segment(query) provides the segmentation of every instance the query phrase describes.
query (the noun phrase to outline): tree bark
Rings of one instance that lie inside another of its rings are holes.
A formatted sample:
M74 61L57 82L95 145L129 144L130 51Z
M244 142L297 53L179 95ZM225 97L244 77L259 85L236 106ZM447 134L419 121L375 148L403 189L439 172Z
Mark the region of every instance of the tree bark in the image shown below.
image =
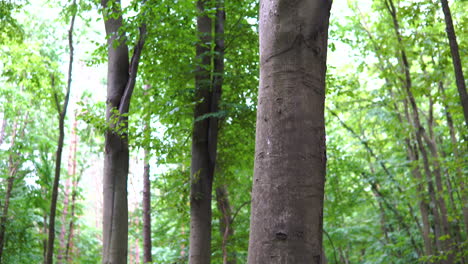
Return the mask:
M143 190L143 236L144 242L143 240L144 246L144 263L152 263L152 257L151 250L152 246L151 237L151 187L150 176L149 151L145 149L144 159Z
M72 79L72 69L74 56L73 37L73 32L76 14L76 10L72 16L70 26L68 32L69 50L70 48L69 60L68 75L67 88L64 100L63 106L60 105L57 92L54 92L54 97L59 117L59 135L56 154L55 172L52 193L52 198L50 208L50 212L48 234L48 238L46 259L45 264L53 264L54 243L55 237L55 220L59 185L61 170L61 164L64 141L64 126L69 99ZM52 76L52 85L54 89L54 76ZM72 5L76 4L74 1Z
M104 17L106 34L108 38L108 63L106 120L109 127L105 134L104 170L103 181L103 255L102 260L103 264L116 264L127 263L128 249L128 214L127 183L129 164L128 128L127 117L130 105L130 101L135 85L140 56L144 45L146 32L146 24L141 25L139 39L135 46L131 61L129 64L129 53L125 38L121 33L123 20L119 1L112 2L112 7L108 6L110 0L102 0L101 4L104 10Z
M207 44L213 42L212 31L212 20L207 13L209 0L198 0L197 5L198 13L197 22L197 27L200 40L196 47L196 53L198 64L195 75L195 99L197 103L194 111L194 120L192 140L192 153L191 166L190 231L189 264L210 264L211 248L211 204L212 186L216 161L218 130L218 117L212 115L217 113L221 93L224 68L224 42L219 40L224 37L224 12L222 0L217 1L215 25L215 47L216 59L211 56L211 45ZM213 73L210 69L213 61ZM213 114L208 118L206 114Z
M293 1L281 0L267 1L261 0L260 5L260 85L258 99L254 179L252 194L252 207L248 263L254 264L271 263L308 263L321 264L322 260L323 203L326 159L324 115L326 59L329 21L331 1Z
M443 10L446 26L446 30L451 52L455 75L457 88L459 93L460 99L464 114L466 126L468 127L468 97L465 80L463 72L461 58L460 59L459 49L455 32L453 24L451 12L447 0L441 0L442 10Z

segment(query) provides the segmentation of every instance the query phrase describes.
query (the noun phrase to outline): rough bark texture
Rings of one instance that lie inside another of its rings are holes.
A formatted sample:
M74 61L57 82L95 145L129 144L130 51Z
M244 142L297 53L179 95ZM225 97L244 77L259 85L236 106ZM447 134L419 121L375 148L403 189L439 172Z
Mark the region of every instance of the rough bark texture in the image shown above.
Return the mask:
M254 180L252 195L252 207L248 263L252 264L275 263L321 263L322 247L323 203L326 158L324 116L326 59L329 15L332 1L321 0L299 1L277 0L271 1L261 0L260 5L260 83L258 102Z
M102 0L101 4L104 9L104 15L106 34L108 38L108 65L107 88L107 102L106 119L110 127L105 134L104 170L103 183L103 256L102 260L104 264L116 264L127 263L128 249L128 215L127 182L129 165L128 128L127 120L125 116L128 112L137 74L139 60L144 44L146 32L146 24L141 25L139 39L135 46L130 64L128 48L125 42L125 37L119 34L122 26L122 19L120 5L120 1L112 2L112 9L108 6L109 0ZM112 16L107 16L112 12ZM118 16L114 17L116 12Z
M64 100L63 106L61 106L56 92L54 92L54 97L59 117L59 136L57 146L55 166L55 172L52 193L52 198L50 208L50 214L49 221L47 251L45 263L48 264L53 264L54 245L55 235L55 219L57 203L59 183L60 182L62 154L64 142L64 125L70 93L72 78L72 69L74 56L73 37L74 24L76 15L75 11L71 19L70 27L68 31L68 37L70 53L69 56L68 79L67 84L67 89ZM54 76L52 76L52 86L54 86Z
M195 101L198 102L195 107L194 114L194 123L192 139L192 151L191 168L190 231L189 264L210 264L211 248L211 202L212 186L216 161L218 130L218 118L213 116L208 118L204 115L218 112L218 105L221 94L223 67L223 58L219 59L220 55L213 60L211 55L211 47L206 43L212 43L212 20L206 12L208 7L206 0L200 0L196 3L199 14L197 18L197 27L200 40L197 44L196 49L196 54L199 65L197 67L195 77ZM213 75L214 77L212 81L210 68L212 61L214 64ZM218 31L219 25L216 21L215 27L215 31ZM218 14L220 6L218 2L217 9ZM217 44L214 49L220 49Z
M441 0L442 8L444 15L446 26L446 30L450 46L455 75L457 87L463 109L466 125L468 128L468 97L465 80L463 72L461 58L460 59L459 49L454 28L450 9L447 0Z
M143 236L144 242L143 240L144 248L144 263L152 262L152 257L151 250L152 246L151 239L151 192L150 173L149 154L147 150L145 150L144 164L143 187Z

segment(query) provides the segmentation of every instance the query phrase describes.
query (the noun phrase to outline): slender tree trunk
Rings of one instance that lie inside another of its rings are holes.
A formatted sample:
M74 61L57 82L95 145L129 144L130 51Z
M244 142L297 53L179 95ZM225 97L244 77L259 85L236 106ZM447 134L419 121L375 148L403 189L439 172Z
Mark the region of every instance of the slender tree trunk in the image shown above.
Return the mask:
M421 123L419 116L419 110L412 92L412 83L410 71L410 65L403 44L402 38L400 34L400 29L397 17L397 11L392 0L385 0L386 7L392 18L395 32L400 48L400 53L399 62L405 76L405 89L412 111L413 122L416 132L416 139L424 161L428 184L432 185L432 178L430 169L429 160L423 141L426 143L433 157L434 173L437 191L439 193L433 192L437 199L433 202L437 205L434 211L435 212L434 216L436 219L439 214L442 231L442 234L449 235L449 227L445 202L442 195L443 193L443 188L440 170L439 159L435 143L430 139ZM450 249L451 239L449 238L442 242L443 244L443 249L448 253ZM448 259L443 263L453 263L453 254L448 254ZM436 241L438 241L440 237L436 237ZM440 210L440 215L437 211Z
M8 214L11 195L18 170L20 163L17 156L18 154L14 149L16 141L18 134L18 130L21 130L20 137L24 136L24 129L26 125L27 121L27 114L26 117L23 129L18 129L18 122L16 118L13 125L12 132L10 148L10 153L8 159L8 168L7 187L5 195L5 200L2 211L2 214L0 218L0 263L2 263L3 250L5 242L5 237Z
M447 101L445 93L445 89L443 83L439 81L439 89L441 93L448 127L449 127L451 143L452 145L452 150L454 157L457 162L461 160L461 159L458 147L458 141L456 135L452 117ZM468 198L465 189L465 183L463 174L460 166L458 166L456 170L456 176L458 180L461 192L461 197L463 217L464 222L465 232L468 237Z
M468 97L465 80L463 73L462 64L459 52L459 49L455 32L453 24L451 12L447 0L441 0L442 10L443 10L446 26L446 30L451 52L455 75L457 87L463 109L466 125L468 128Z
M203 116L210 113L217 113L221 92L224 68L224 42L219 40L224 37L224 12L221 0L217 1L215 24L215 49L219 54L212 60L211 47L206 43L212 43L212 20L207 13L209 0L198 0L197 5L198 12L197 25L200 40L196 47L196 53L198 64L195 75L195 99L196 103L194 114L194 123L192 141L191 180L191 194L190 213L191 217L190 230L189 264L210 264L211 246L211 202L212 186L216 161L218 130L218 117L203 118ZM212 74L210 70L212 61L214 69Z
M151 187L150 176L149 151L145 149L144 159L143 190L143 236L144 242L143 240L144 246L144 263L148 263L152 262L152 257L151 250L152 246L151 237Z
M68 263L71 262L72 257L74 232L75 224L75 214L76 200L78 192L78 184L80 180L81 175L75 175L73 182L72 191L71 205L70 220L68 230L68 235L66 245L65 258Z
M411 172L417 182L417 191L419 198L419 207L422 220L422 225L421 232L423 237L425 253L428 257L429 256L434 254L433 248L433 244L431 238L431 224L429 218L429 205L426 201L426 197L423 185L425 182L421 174L419 163L419 159L417 147L412 145L411 136L406 136L405 141L407 156L408 160L413 163L411 167ZM393 103L394 110L400 123L404 122L401 112L398 107L397 103ZM411 124L412 123L407 112L407 107L405 107L407 122ZM390 94L394 99L395 95L390 88Z
M144 44L146 32L146 24L141 25L139 39L135 46L131 61L129 64L129 53L125 38L121 33L123 21L120 6L120 1L114 1L110 7L108 0L102 0L101 4L104 9L105 28L108 39L108 53L107 102L106 119L110 127L105 134L104 170L103 183L103 255L102 260L104 264L116 264L127 263L128 249L128 214L127 183L129 164L128 129L127 116L129 110L131 97L135 86L139 60Z
M252 264L274 263L322 263L323 202L326 160L324 114L326 59L329 18L331 1L300 1L278 0L269 1L261 0L260 5L260 85L258 101L254 181L252 193L252 207L248 261Z
M73 33L76 11L72 15L70 26L68 33L68 37L70 53L69 62L67 88L63 105L64 106L60 106L57 92L54 92L54 97L59 117L59 135L56 154L55 174L52 192L52 198L50 208L50 212L48 234L47 254L45 264L53 264L54 243L55 237L55 219L57 203L59 183L60 179L62 154L64 141L64 125L69 100L72 77L72 70L74 54L73 39ZM52 76L52 85L54 88L54 76ZM74 1L72 5L77 5Z
M0 145L2 145L5 137L5 129L7 124L7 120L5 114L4 112L4 114L1 127L0 130Z
M218 210L221 212L220 227L220 232L222 240L223 264L234 264L237 262L235 254L230 256L228 251L228 247L227 245L234 233L232 226L232 217L231 206L229 200L227 191L225 186L220 186L216 188L216 197Z
M65 191L64 210L62 220L61 243L62 257L67 263L70 262L69 256L69 252L71 240L73 236L73 229L74 213L77 188L76 166L77 164L76 159L78 142L77 131L76 132L77 126L76 112L75 115L75 119L72 126L71 135L71 140L69 152L68 165L68 175L72 180L70 185L70 178L66 180L68 186ZM70 205L71 209L70 214L70 223L68 227L68 237L67 234L66 223L68 211L68 202L69 190L71 187L71 200Z
M68 178L65 185L63 206L64 206L61 219L62 219L62 223L59 240L60 247L59 248L59 252L57 256L57 262L58 264L62 264L64 259L65 259L64 255L66 250L66 244L67 224L66 226L68 211L69 203L69 199L71 183L69 178Z

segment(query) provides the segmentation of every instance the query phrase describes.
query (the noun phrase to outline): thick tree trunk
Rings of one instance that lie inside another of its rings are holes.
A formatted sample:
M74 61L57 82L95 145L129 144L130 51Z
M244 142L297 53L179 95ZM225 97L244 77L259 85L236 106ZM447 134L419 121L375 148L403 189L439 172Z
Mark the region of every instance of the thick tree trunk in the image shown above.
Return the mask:
M463 109L466 125L468 128L468 97L465 80L463 72L461 58L460 59L459 49L455 32L453 24L451 12L447 0L441 0L442 10L443 10L446 26L446 30L451 52L455 75L457 87Z
M151 237L151 190L150 173L149 154L148 150L145 150L144 159L143 190L143 239L144 247L144 263L148 263L152 262L152 257L151 250L152 246Z
M218 130L218 117L205 118L204 115L217 112L221 94L222 78L224 67L224 46L220 46L219 38L223 38L223 25L220 20L219 14L223 14L222 23L224 23L224 13L221 0L217 2L217 13L215 21L215 48L218 52L217 58L212 59L211 48L207 43L212 43L212 20L207 13L209 0L198 0L197 5L198 12L197 25L200 40L196 47L196 54L199 65L197 67L195 77L195 101L199 103L195 105L192 144L191 177L190 230L189 264L210 264L211 248L211 202L212 186L216 161ZM210 70L212 61L214 67L212 80Z
M105 134L104 172L103 181L103 256L102 260L104 264L114 264L127 263L128 249L128 216L127 181L129 165L128 129L127 116L130 105L130 101L135 84L140 56L144 45L146 30L146 24L141 25L139 39L135 46L131 62L129 64L129 53L125 38L121 33L122 23L122 16L120 6L120 1L113 2L112 7L108 7L109 0L102 0L101 5L105 10L104 15L106 34L108 38L108 53L107 102L106 119L110 127Z
M323 203L326 159L324 116L326 60L329 16L332 1L297 1L279 0L269 1L261 0L260 5L260 85L258 102L255 163L248 263L252 264L275 263L322 263L322 247Z
M220 225L220 232L222 240L223 264L235 264L237 261L235 255L230 255L228 251L228 247L227 245L234 233L232 226L232 222L233 218L231 210L231 206L229 200L227 191L225 186L220 186L216 188L216 195L217 207L221 214Z
M129 153L127 137L119 135L118 131L108 130L105 134L105 150L104 155L103 196L103 256L102 260L103 264L114 264L127 263L128 249L128 212L127 189L127 182L129 163ZM112 119L119 119L113 113L119 106L129 78L129 60L128 49L123 38L119 33L119 30L122 26L122 18L120 14L117 19L104 17L105 21L106 34L108 37L108 50L107 101L106 120L110 124ZM103 8L107 8L108 0L101 1ZM120 12L120 10L113 10L113 12ZM117 1L117 5L120 5L120 1Z
M55 219L57 203L59 183L60 179L62 154L64 142L64 125L70 93L72 77L72 70L74 54L73 41L73 33L76 11L75 11L71 19L70 27L68 32L69 50L70 48L68 75L67 88L63 105L61 106L58 98L58 94L54 91L54 97L59 117L59 136L57 146L55 168L55 173L52 192L52 198L50 208L50 212L48 234L48 239L46 259L45 264L53 264L54 243L55 237ZM54 76L52 76L52 86L54 86ZM72 5L76 5L74 1Z

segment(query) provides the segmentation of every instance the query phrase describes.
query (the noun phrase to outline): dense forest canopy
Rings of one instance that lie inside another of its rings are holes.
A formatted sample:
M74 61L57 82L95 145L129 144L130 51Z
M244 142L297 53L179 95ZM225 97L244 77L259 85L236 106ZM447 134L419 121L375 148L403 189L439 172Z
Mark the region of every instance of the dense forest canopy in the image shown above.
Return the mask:
M322 0L289 1L283 0L144 0L59 1L51 0L0 0L0 263L221 263L225 264L244 263L468 263L468 98L465 79L468 74L468 0Z

